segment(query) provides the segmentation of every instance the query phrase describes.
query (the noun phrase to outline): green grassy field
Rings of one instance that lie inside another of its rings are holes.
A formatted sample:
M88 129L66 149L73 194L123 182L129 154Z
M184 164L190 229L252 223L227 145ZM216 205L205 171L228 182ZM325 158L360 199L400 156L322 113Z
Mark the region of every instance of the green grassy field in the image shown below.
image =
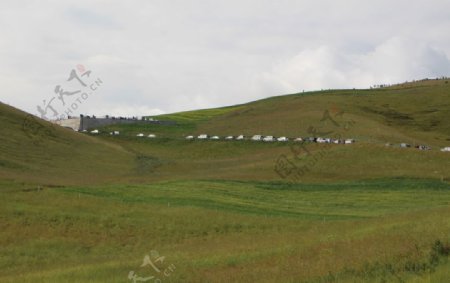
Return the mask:
M305 185L267 182L207 181L173 181L142 185L114 185L110 186L45 188L39 191L17 186L2 194L2 231L9 231L1 234L1 282L125 282L131 269L142 276L158 276L168 282L376 282L410 280L425 280L430 276L447 276L449 269L444 269L447 256L438 253L432 261L433 244L437 241L450 242L450 184L436 181L405 179L385 179L376 181ZM149 267L140 267L144 256L153 250L157 251L166 258L159 266L162 270L173 264L176 268L170 276L161 275ZM436 268L441 275L432 273Z
M156 119L177 121L177 125L116 125L102 128L99 136L77 133L53 125L6 105L0 104L0 277L0 282L133 282L129 271L148 282L238 282L449 282L450 278L450 155L439 151L439 147L450 146L450 85L444 80L431 80L381 89L325 91L281 96L235 106L162 115ZM357 143L349 146L287 143L262 143L247 141L187 141L183 137L203 133L218 135L260 134L292 137L322 135L356 138ZM278 175L276 169L283 155L304 172L297 177ZM432 150L401 149L384 143L430 144ZM140 132L157 134L157 139L135 137ZM147 254L160 272L148 265L141 267ZM120 130L121 136L109 136L111 130ZM327 112L333 120L323 119Z

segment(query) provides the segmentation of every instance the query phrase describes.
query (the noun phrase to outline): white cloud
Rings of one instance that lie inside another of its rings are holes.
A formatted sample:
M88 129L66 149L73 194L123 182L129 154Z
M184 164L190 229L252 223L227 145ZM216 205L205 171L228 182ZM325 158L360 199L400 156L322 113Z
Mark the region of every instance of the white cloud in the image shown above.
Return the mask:
M147 116L165 114L165 112L159 109L153 108L147 106L139 105L129 105L123 106L109 105L101 105L101 106L94 108L92 112L87 111L86 114L89 115L106 116L104 115L117 116L124 116L129 117L136 116L140 117L141 116Z
M429 77L439 77L450 74L450 61L443 51L439 51L425 44L411 40L395 37L377 46L373 50L366 53L354 53L334 48L323 46L316 49L309 49L302 51L295 56L275 66L272 71L260 75L264 85L270 85L276 89L282 89L283 93L289 93L301 90L312 90L334 88L366 88L372 85L382 83L388 84Z
M83 64L104 81L103 88L78 109L79 113L109 112L133 112L158 110L168 112L235 104L304 89L367 87L375 83L387 83L449 74L450 38L448 38L450 1L401 0L397 1L379 0L376 4L353 0L338 1L286 0L281 1L253 0L212 2L203 0L183 1L144 0L126 1L83 0L57 1L5 0L0 2L0 82L2 86L0 100L36 114L36 105L52 97L55 86L65 82L70 71L78 64Z

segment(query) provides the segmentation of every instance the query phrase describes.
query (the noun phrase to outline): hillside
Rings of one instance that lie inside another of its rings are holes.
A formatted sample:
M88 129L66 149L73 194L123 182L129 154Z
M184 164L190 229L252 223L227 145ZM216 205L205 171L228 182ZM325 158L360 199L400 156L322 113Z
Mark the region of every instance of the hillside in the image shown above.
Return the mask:
M102 128L99 135L77 133L51 124L8 106L0 104L0 205L0 282L132 282L129 274L169 282L448 282L450 246L450 155L437 149L449 143L449 85L442 81L430 81L384 89L327 91L280 96L236 106L163 115L158 118L177 121L177 125L119 125ZM252 135L320 136L325 135L356 138L358 143L350 145L330 145L313 143L191 140L184 139L187 134ZM384 145L388 142L424 143L434 147L429 152ZM303 171L301 175L276 173L284 164ZM153 260L161 272L142 265L146 255ZM157 134L157 138L135 137L140 132ZM108 135L110 130L120 130L120 136ZM155 254L164 259L157 263Z
M5 178L34 181L43 184L69 184L115 182L141 182L178 179L214 179L269 180L305 182L317 182L389 177L418 177L438 179L450 179L448 154L440 152L438 148L450 145L450 124L446 121L450 115L450 84L440 80L396 86L382 89L364 90L342 90L295 94L275 97L236 106L185 112L159 116L158 119L178 121L176 126L151 125L119 125L102 128L100 138L80 134L53 125L37 118L30 119L25 113L5 105L0 106L0 125L4 130L1 140L1 173ZM354 138L359 142L350 146L328 146L307 143L306 149L294 144L214 141L185 141L185 135L201 133L220 135L257 134L295 137L300 136L322 136ZM305 173L299 178L282 177L273 170L284 155L298 168L304 168ZM385 143L394 143L429 144L434 150L425 152L412 149L402 149L395 147L386 147ZM139 132L157 134L158 138L153 140L134 137ZM121 130L121 136L112 137L107 134L112 130Z
M57 126L9 106L0 103L0 127L2 131L0 138L0 177L3 182L28 182L43 185L61 185L105 182L114 180L118 177L130 174L133 167L135 156L117 145L77 133L67 129Z
M315 128L317 133L324 132L345 132L347 136L370 142L392 142L427 143L438 146L450 145L450 124L447 119L450 115L450 85L447 80L431 80L422 82L403 84L387 88L364 90L333 90L304 93L273 97L233 107L184 112L160 116L161 119L171 119L186 123L195 123L196 127L194 134L205 133L221 135L256 134L285 136L310 136L314 134L308 129ZM329 120L321 121L327 110L334 121Z
M137 151L160 162L156 172L159 178L200 179L286 180L305 182L316 182L388 177L418 177L438 179L450 179L450 161L448 154L438 151L442 147L450 145L450 125L447 121L450 116L450 85L441 79L370 90L338 90L296 94L274 97L246 104L228 107L184 112L158 116L157 119L177 121L178 125L172 126L149 125L145 126L129 125L105 127L102 131L121 130L121 137L102 135L103 139ZM244 134L248 136L255 134L296 137L321 136L355 138L358 142L352 146L306 144L306 150L311 154L307 157L305 149L293 144L228 141L186 141L184 137L192 134L197 135L203 133L223 136ZM299 168L307 168L301 178L282 178L273 170L281 156L285 156ZM432 151L421 151L414 149L402 149L397 146L402 142L432 146ZM136 133L157 133L158 139L135 138ZM385 147L386 142L398 145Z

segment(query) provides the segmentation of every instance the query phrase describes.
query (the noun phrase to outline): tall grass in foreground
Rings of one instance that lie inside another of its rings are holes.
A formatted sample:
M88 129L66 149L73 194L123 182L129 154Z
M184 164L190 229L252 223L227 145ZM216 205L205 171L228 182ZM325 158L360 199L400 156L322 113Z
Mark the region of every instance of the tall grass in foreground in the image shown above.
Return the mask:
M218 181L205 181L167 182L147 185L47 188L39 190L24 190L18 185L1 192L0 282L132 282L127 277L131 270L140 276L155 276L167 282L444 282L448 273L447 250L450 239L450 185L435 181L400 179L383 179L378 181L350 182L335 184L290 185L279 183ZM175 267L169 276L163 276L148 266L140 267L145 256L154 250L166 258L157 264L161 271L171 265Z

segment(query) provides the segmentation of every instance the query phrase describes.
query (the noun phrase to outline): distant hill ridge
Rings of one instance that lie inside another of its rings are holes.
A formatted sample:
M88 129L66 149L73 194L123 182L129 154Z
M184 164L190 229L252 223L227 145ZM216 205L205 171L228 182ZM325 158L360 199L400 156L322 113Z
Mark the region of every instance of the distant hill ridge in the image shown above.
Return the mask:
M279 180L273 169L278 156L294 154L288 145L222 142L189 143L182 137L206 133L210 135L236 135L311 136L329 136L340 134L347 138L354 138L359 142L350 148L343 146L331 148L304 177L304 181L347 180L363 176L376 177L406 176L444 179L450 177L443 168L450 168L448 153L436 151L426 153L385 147L385 143L403 143L428 145L434 149L450 146L450 85L447 80L430 80L383 88L360 90L331 90L278 96L240 105L154 116L158 120L177 122L170 125L133 123L103 126L99 137L94 137L57 126L9 106L0 103L0 178L4 180L19 180L55 185L135 181L139 182L178 178L184 179L207 178L258 180ZM158 138L153 140L137 138L136 133L155 134ZM108 131L120 130L120 137L109 136ZM310 152L320 151L320 147L310 147Z

